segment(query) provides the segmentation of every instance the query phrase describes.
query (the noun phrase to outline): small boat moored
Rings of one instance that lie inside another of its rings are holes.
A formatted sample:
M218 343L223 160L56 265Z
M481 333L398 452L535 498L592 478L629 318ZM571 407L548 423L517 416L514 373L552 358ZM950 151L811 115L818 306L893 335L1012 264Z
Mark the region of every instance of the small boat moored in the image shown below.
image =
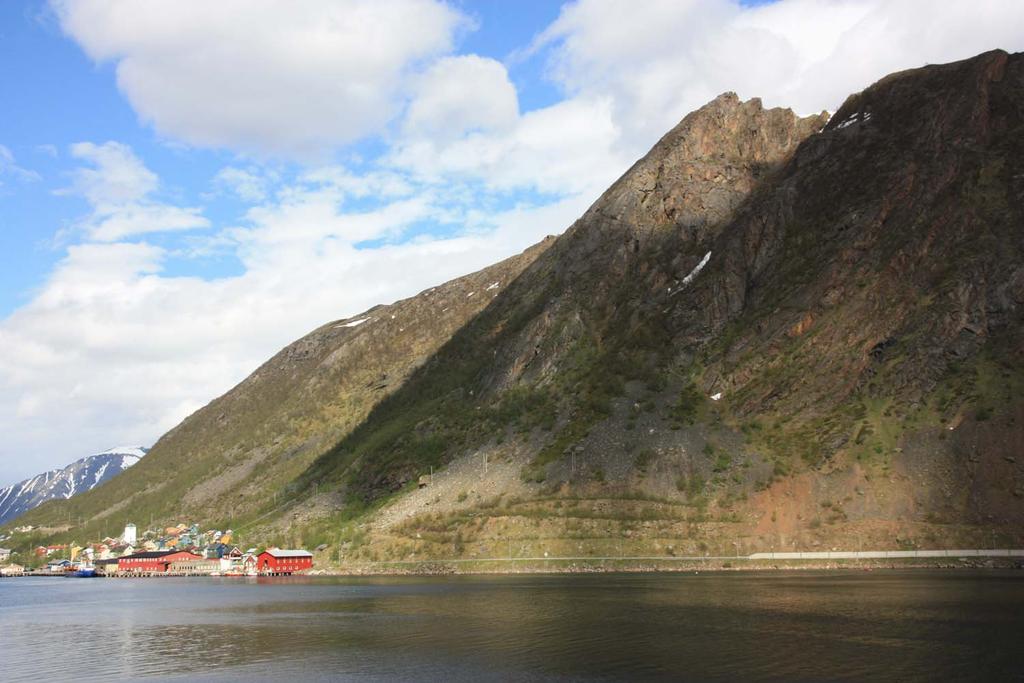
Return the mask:
M72 571L67 573L67 576L77 578L92 578L96 576L96 569L93 567L82 566Z

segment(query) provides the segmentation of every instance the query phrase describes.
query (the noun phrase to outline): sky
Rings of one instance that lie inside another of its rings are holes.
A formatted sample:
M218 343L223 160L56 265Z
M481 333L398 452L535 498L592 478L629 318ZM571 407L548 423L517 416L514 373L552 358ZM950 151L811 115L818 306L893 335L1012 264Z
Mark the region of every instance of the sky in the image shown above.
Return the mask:
M836 110L845 97L892 71L964 58L989 49L1024 50L1024 3L1017 0L779 0L753 3L730 0L581 0L566 3L451 0L180 0L170 3L153 0L6 1L0 4L0 290L0 486L120 444L149 445L189 414L234 386L277 350L327 321L342 319L486 266L568 227L605 188L687 113L727 90L805 114Z

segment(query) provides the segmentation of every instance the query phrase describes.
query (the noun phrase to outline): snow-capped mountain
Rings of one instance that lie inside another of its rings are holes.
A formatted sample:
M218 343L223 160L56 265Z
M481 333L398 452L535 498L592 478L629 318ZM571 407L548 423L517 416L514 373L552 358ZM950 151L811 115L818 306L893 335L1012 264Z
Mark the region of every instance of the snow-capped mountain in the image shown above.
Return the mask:
M62 469L52 470L5 488L0 488L0 524L5 523L49 500L56 498L68 498L93 488L122 472L136 463L148 452L148 448L137 446L120 446L79 460Z

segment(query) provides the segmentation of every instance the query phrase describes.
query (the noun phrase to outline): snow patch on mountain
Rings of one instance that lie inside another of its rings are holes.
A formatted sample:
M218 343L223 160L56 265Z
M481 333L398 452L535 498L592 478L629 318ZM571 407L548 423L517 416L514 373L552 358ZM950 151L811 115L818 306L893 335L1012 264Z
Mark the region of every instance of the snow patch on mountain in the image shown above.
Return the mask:
M119 446L79 460L61 469L54 469L13 485L0 489L0 524L3 524L51 499L68 498L96 487L135 464L148 452L148 448L137 446Z
M133 456L136 458L141 458L148 452L148 448L137 446L118 446L102 452L96 455L126 455Z

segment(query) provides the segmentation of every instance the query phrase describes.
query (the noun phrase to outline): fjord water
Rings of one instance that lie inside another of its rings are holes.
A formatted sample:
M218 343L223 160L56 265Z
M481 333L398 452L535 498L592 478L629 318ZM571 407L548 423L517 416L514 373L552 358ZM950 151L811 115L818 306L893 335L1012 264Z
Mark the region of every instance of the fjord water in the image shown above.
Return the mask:
M717 679L856 680L1017 679L1024 675L1024 572L892 571L567 575L401 578L357 578L84 580L49 578L0 579L0 676L5 680L55 679L256 680L712 680Z

